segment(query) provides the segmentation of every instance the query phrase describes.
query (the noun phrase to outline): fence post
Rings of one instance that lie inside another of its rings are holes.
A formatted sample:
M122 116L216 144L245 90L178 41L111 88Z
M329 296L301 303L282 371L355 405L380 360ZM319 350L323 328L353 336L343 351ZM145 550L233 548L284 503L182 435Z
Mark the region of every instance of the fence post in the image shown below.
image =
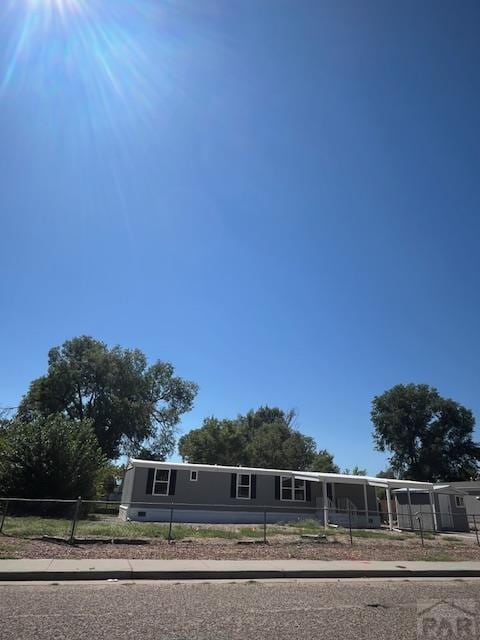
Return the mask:
M168 542L171 542L172 540L172 532L173 516L174 508L175 507L171 506L170 511L169 531L168 532Z
M69 544L74 544L75 534L78 519L79 519L82 500L81 496L79 496L75 504L74 514L71 526L70 534L69 539Z
M0 523L0 534L3 533L3 529L6 517L9 501L7 500L6 499L5 504L2 514L2 517Z
M264 510L264 523L263 521L264 527L264 541L263 539L264 544L267 544L267 512L268 511Z
M474 527L475 528L476 538L478 546L480 546L480 541L479 537L478 528L476 521L476 516L475 514L471 514L473 515ZM1 527L0 530L1 532Z
M419 528L420 532L422 546L424 546L424 542L423 527L422 519L419 513L417 513L416 516L419 524Z
M350 542L352 546L353 544L352 528L351 517L351 508L349 503L348 506L348 516L349 526L349 530Z

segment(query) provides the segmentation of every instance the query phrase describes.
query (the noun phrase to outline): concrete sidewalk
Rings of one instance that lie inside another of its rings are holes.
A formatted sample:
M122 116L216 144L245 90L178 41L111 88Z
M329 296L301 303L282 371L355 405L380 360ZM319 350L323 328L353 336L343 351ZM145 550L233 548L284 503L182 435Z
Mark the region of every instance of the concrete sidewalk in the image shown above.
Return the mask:
M430 577L480 577L480 562L432 562L418 561L414 562L326 561L294 560L250 561L198 560L138 560L116 559L81 560L58 559L52 560L23 560L0 560L0 581L42 581L128 579L176 580L255 579L288 578L307 578Z

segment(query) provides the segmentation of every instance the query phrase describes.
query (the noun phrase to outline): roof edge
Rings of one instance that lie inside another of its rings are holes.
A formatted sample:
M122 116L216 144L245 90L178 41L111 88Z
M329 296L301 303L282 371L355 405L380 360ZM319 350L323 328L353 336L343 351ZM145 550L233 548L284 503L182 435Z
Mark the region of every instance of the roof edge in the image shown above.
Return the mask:
M261 475L300 475L303 477L309 477L341 483L360 484L373 482L380 483L385 483L392 487L406 487L431 488L434 484L421 481L403 480L383 478L378 478L370 476L362 476L321 472L264 468L235 466L200 464L181 462L167 462L147 460L132 458L128 463L135 467L167 467L175 469L179 469L218 472L236 472L253 473Z

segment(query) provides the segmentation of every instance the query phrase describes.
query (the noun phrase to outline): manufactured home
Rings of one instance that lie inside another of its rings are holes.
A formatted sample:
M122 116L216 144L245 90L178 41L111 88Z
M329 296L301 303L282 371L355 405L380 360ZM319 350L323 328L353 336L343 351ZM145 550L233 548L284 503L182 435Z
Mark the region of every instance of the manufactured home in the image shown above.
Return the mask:
M205 523L259 523L265 519L269 522L285 522L308 518L314 518L325 524L366 528L380 528L383 519L390 527L394 527L391 490L397 489L423 489L430 495L434 487L430 483L341 474L200 464L159 462L133 459L128 464L123 486L120 515L123 520L152 522L164 522L170 520L173 508L175 522ZM387 514L380 514L377 493L380 489L385 492L387 500Z

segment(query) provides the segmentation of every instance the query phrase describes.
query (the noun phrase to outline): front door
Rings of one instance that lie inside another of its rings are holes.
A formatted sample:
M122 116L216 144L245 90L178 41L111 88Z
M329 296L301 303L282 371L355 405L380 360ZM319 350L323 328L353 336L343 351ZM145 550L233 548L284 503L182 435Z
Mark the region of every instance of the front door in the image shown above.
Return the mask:
M441 528L449 530L453 529L453 519L450 500L450 496L446 494L439 494L438 497L439 498L440 516Z

